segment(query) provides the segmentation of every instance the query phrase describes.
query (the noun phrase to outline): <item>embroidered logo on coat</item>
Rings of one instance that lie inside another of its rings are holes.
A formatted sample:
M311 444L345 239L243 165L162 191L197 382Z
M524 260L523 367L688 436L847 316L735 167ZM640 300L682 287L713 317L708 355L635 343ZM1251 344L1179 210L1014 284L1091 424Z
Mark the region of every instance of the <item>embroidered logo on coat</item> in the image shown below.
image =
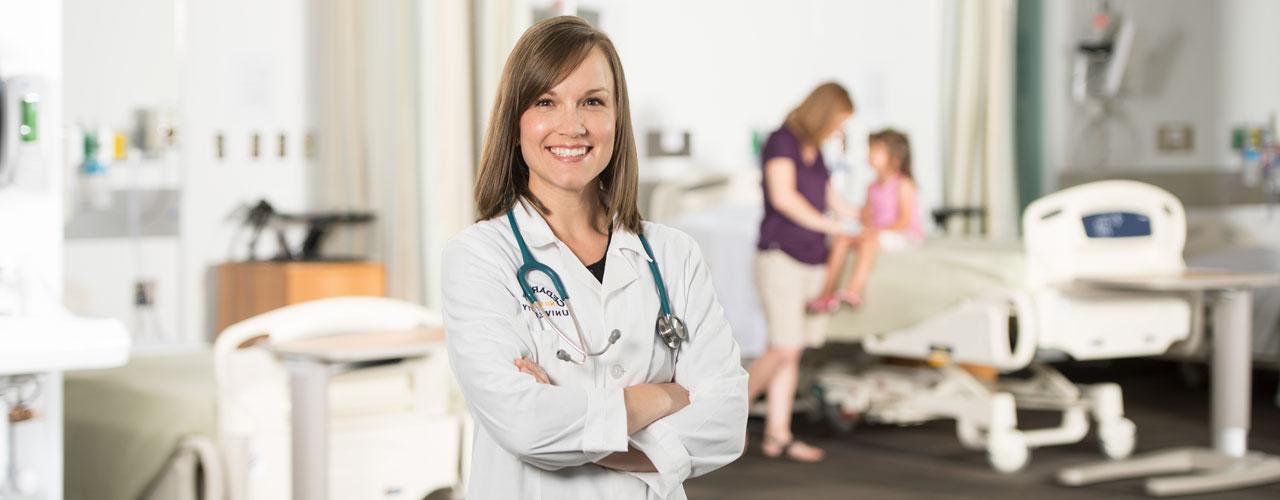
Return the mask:
M541 296L546 298L539 298L537 302L538 306L549 316L554 317L565 317L569 316L569 312L563 299L556 294L554 290L538 285L533 285L530 289L534 292L535 298ZM521 305L524 311L532 311L538 319L543 318L541 314L527 303L522 303Z

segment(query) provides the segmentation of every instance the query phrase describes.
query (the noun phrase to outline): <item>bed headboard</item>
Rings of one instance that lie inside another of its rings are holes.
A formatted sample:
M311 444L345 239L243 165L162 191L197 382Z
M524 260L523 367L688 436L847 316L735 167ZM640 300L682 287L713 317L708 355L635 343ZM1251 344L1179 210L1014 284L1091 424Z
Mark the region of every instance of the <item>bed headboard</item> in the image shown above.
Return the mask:
M1048 195L1032 203L1023 214L1023 227L1027 256L1028 279L1033 284L1064 284L1081 277L1177 273L1185 269L1182 254L1186 236L1186 220L1182 203L1170 193L1154 186L1134 181L1113 180L1084 184Z

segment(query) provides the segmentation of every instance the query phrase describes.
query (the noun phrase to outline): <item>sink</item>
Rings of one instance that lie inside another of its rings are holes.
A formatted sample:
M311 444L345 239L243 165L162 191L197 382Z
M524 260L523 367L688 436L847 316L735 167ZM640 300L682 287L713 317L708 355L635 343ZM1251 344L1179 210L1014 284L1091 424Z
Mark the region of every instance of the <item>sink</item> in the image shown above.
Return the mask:
M71 316L27 317L0 316L0 375L7 375L107 368L123 365L128 361L130 338L122 323L113 319L90 319Z

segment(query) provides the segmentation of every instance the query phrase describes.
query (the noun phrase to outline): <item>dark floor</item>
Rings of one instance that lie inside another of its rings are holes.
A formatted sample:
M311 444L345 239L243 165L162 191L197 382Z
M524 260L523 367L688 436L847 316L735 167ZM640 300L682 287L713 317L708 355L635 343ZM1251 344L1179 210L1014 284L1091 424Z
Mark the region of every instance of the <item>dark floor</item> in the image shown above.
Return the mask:
M822 464L808 465L762 457L758 448L762 423L752 419L749 449L739 461L707 476L686 482L688 497L700 500L724 499L743 500L768 499L818 500L827 499L947 499L970 498L999 499L1086 499L1093 500L1149 498L1142 493L1142 480L1127 480L1076 488L1058 486L1052 478L1060 467L1096 461L1102 457L1092 436L1078 444L1033 450L1030 463L1023 472L1007 476L994 472L986 463L985 452L965 450L956 439L952 421L940 421L914 427L862 425L843 438L822 424L811 422L797 414L796 429L798 437L827 449L829 456ZM1138 426L1137 453L1169 447L1209 445L1208 387L1189 383L1186 371L1173 363L1153 361L1123 361L1061 368L1075 382L1116 381L1123 387L1127 414ZM1277 372L1255 371L1252 427L1249 444L1254 450L1280 454L1280 408L1275 407ZM1180 497L1190 499L1280 499L1280 483L1223 493ZM1040 414L1019 414L1024 426L1048 426L1056 424L1055 416Z

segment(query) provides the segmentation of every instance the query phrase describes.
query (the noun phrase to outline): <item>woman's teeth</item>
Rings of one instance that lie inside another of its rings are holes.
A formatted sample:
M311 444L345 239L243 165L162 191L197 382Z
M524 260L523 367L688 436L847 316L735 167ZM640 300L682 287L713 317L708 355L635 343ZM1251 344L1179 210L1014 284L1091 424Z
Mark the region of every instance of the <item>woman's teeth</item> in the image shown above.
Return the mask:
M575 157L584 156L587 152L589 148L584 146L585 147L576 147L572 148L562 147L553 147L549 148L550 152L557 157Z

